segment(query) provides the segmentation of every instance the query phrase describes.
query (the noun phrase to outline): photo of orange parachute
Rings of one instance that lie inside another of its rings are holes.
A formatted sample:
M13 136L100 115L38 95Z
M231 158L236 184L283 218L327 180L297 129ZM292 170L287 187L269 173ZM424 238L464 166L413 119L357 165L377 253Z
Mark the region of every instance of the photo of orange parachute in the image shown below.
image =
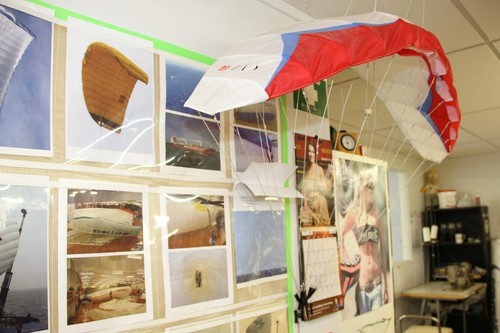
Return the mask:
M94 42L87 47L82 63L82 82L84 99L89 113L96 123L105 128L120 133L129 100L136 83L139 80L147 85L149 79L147 74L137 66L129 59L117 50L107 44L100 42Z

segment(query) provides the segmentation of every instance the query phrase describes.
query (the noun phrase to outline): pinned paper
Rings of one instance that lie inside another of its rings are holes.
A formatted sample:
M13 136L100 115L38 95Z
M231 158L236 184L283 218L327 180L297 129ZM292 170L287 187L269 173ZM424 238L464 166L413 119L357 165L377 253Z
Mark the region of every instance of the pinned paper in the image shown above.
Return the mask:
M252 162L240 177L240 181L248 187L255 196L273 197L282 198L303 198L302 194L294 188L288 188L284 187L285 182L295 173L296 166L277 162L269 163L260 163Z

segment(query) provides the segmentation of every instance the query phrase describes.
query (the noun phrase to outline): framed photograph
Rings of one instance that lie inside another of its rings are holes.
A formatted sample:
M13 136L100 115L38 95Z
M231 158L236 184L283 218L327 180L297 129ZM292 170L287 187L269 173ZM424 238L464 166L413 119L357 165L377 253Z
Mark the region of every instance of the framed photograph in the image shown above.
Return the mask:
M195 310L208 309L233 303L233 280L231 234L227 204L228 194L226 190L194 188L161 188L161 216L157 217L157 224L161 225L164 254L165 296L167 308L167 316L193 316Z
M144 321L152 319L152 300L151 267L149 247L148 209L142 209L148 206L146 187L126 184L92 183L67 180L62 180L59 192L59 248L67 248L59 253L59 324L66 332L82 332L120 325L127 321Z
M242 288L259 283L266 282L271 280L286 279L287 268L286 263L286 240L283 201L271 202L255 198L247 187L243 183L234 185L233 196L233 216L235 251L236 275L237 287Z
M48 179L41 177L34 177L27 175L11 175L0 175L0 189L1 193L0 208L0 282L2 286L2 296L6 297L2 302L2 315L0 319L0 332L12 332L22 330L22 332L49 332L49 314L48 249L49 245L48 234L48 222L49 200ZM13 182L13 179L22 179L23 182Z
M161 59L161 101L165 108L162 118L164 125L160 134L161 140L160 149L162 172L171 173L193 177L223 177L225 168L224 160L223 133L221 129L222 123L220 114L212 115L205 114L183 106L205 72L205 67L193 61L184 60L172 57Z
M52 51L53 23L24 11L5 6L0 6L0 33L2 40L0 47L0 55L2 71L0 71L0 152L6 154L13 154L35 156L52 156Z
M343 319L350 319L373 311L392 306L392 281L390 253L388 196L387 177L387 167L384 161L370 159L353 154L334 152L334 159L337 229L340 241L341 282L345 300L343 315Z
M66 83L66 151L67 159L73 162L84 161L110 163L115 167L122 165L154 165L154 84L152 47L129 36L116 36L117 32L110 31L71 18L68 22L67 36Z

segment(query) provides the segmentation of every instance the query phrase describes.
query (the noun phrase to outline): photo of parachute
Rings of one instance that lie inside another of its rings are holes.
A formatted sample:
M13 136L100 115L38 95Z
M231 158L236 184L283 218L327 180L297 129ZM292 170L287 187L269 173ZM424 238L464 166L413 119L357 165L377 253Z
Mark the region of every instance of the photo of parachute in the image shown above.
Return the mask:
M30 44L35 38L34 34L30 32L27 28L18 23L13 15L7 12L4 8L0 6L0 34L1 38L0 47L0 110L1 110L9 85L16 68L24 53Z
M102 42L94 42L88 46L82 62L82 82L84 99L89 113L96 123L107 129L120 133L129 101L137 80L147 85L149 80L148 75L123 54L114 48Z

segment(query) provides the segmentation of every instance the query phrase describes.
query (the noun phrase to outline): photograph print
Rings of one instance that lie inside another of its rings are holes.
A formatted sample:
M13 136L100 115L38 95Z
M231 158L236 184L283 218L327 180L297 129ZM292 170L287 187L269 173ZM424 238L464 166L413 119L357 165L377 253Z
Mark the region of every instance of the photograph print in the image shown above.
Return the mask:
M191 172L199 172L200 170L221 171L220 136L220 123L217 121L207 120L202 118L182 115L174 113L165 112L165 164L171 171L173 166L179 172L183 172L178 169L180 168L197 169Z
M152 51L142 45L135 45L131 37L120 39L105 35L106 31L93 26L85 27L76 27L70 22L67 33L66 85L66 150L67 160L78 161L112 163L113 168L122 165L154 165L154 117L153 96L154 92L153 55Z
M133 251L141 251L143 247L143 210L142 193L136 192L82 188L69 188L67 194L67 254L98 253Z
M297 168L296 174L297 178L298 190L302 193L304 197L299 205L299 221L301 227L323 227L335 225L333 186L332 157L332 148L331 141L295 133L294 137L295 141L295 156Z
M138 253L131 255L117 255L77 257L67 259L66 293L66 316L64 325L65 331L86 332L92 330L114 326L128 322L151 319L150 300L151 287L147 280L144 255Z
M348 319L379 309L391 301L392 289L392 282L390 269L389 229L386 166L380 163L376 163L350 154L338 154L340 155L350 155L345 158L334 158L336 202L338 223L338 231L340 243L341 278L345 300L343 318Z
M249 128L234 126L234 138L231 143L234 145L235 159L233 163L236 167L236 172L244 172L252 162L263 163L278 162L279 156L278 137L277 133L270 132Z
M4 153L28 155L50 156L52 152L51 132L52 120L51 102L52 42L53 27L52 23L19 10L5 6L0 5L0 65L1 69L0 74L0 151Z
M181 313L188 314L197 309L229 304L233 301L231 229L228 223L227 191L221 189L163 188L161 195L161 214L156 221L161 224L164 256L165 296L168 314L172 315Z
M16 332L48 332L49 327L48 272L48 193L45 187L11 185L4 183L0 185L1 198L0 203L0 284L2 284L2 293L0 293L0 333Z
M278 306L271 308L263 308L256 310L237 313L237 333L260 333L264 332L275 333L284 333L288 332L288 325L287 318L288 320L286 309L282 309Z
M283 207L283 200L269 201L261 197L256 197L244 183L236 183L233 187L233 210L234 246L237 288L243 288L260 283L277 280L285 280L287 276L285 214Z

